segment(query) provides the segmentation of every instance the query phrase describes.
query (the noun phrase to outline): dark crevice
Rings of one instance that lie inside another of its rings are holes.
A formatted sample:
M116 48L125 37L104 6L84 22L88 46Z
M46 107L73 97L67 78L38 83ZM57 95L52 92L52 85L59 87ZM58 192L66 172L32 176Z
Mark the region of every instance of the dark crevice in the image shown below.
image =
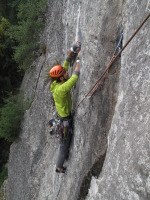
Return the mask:
M84 178L81 185L79 195L78 200L84 200L86 197L88 193L88 189L89 190L92 177L92 176L97 177L100 175L103 165L105 159L106 153L105 154L99 157L90 170Z

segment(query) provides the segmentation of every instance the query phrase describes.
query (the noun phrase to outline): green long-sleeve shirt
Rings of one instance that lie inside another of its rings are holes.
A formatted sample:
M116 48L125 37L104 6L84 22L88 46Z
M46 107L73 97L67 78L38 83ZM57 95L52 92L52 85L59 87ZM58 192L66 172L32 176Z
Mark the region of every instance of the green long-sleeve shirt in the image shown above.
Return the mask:
M78 75L75 71L72 75L66 82L62 83L55 81L51 84L51 92L52 92L55 103L56 109L58 113L61 117L66 117L70 115L71 113L72 102L71 98L71 94L70 92L72 87L74 86L78 79ZM64 69L65 67L66 71L68 71L69 63L68 61L65 61L63 65Z

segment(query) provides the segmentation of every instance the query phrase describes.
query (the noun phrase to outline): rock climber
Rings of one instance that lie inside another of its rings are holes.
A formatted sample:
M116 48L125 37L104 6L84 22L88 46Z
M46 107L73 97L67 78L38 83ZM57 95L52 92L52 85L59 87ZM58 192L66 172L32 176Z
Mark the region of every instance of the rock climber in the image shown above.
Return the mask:
M61 65L57 65L53 67L52 68L49 73L50 73L50 77L54 80L51 85L50 89L53 95L54 100L56 109L60 120L60 127L61 135L60 149L56 166L56 172L61 173L65 173L66 169L63 165L68 156L71 141L72 133L72 129L71 124L72 120L71 113L72 102L71 98L71 94L70 92L72 88L76 83L78 79L80 70L79 61L80 63L80 56L81 44L78 40L70 50L65 61L64 62L62 66ZM71 77L69 78L68 70L69 66L69 65L76 56L76 63L74 71ZM49 124L51 125L51 121Z

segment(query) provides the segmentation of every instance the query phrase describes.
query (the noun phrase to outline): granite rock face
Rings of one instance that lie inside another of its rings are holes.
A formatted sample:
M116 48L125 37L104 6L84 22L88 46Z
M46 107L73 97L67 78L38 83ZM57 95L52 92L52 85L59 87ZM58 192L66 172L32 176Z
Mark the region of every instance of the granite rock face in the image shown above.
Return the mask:
M97 92L90 98L86 98L82 104L75 110L74 123L74 135L71 145L69 158L65 164L67 166L67 170L65 174L55 174L55 167L59 150L59 145L56 137L49 134L49 128L46 124L56 113L52 96L50 92L50 82L48 76L49 69L54 63L58 62L62 64L66 57L68 51L73 43L77 40L82 41L81 60L81 68L79 80L72 92L73 98L73 108L75 108L78 101L82 99L103 72L108 64L112 56L120 37L122 26L124 27L124 43L137 27L145 15L145 10L147 1L113 0L99 1L101 0L85 1L65 0L61 1L55 0L48 0L48 11L46 15L46 24L42 39L46 46L47 51L45 56L40 56L34 64L30 72L25 75L22 85L25 95L25 99L32 100L31 107L26 111L20 136L17 141L12 144L10 153L9 164L8 195L8 200L58 200L105 199L148 199L150 193L149 156L149 94L149 59L150 35L149 22L147 22L141 31L113 66ZM70 66L69 73L71 74L73 70Z
M121 57L121 67L119 81L118 98L114 115L108 137L108 147L105 160L102 171L98 179L93 177L87 200L114 200L118 199L125 200L146 200L150 199L150 126L149 122L150 116L150 67L150 19L143 27L126 49ZM142 21L142 16L146 16L145 10L147 1L137 1L135 2L128 0L124 6L124 28L124 43L136 29Z

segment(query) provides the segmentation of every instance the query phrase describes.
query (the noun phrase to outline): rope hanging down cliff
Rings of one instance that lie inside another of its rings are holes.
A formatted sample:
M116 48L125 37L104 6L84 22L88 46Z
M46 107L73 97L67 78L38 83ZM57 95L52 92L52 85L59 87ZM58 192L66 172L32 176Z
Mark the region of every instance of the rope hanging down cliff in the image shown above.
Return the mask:
M110 69L107 69L105 75L100 79L96 82L96 83L91 89L88 94L89 97L91 97L97 90L103 81L109 70ZM121 32L121 36L116 48L113 54L113 58L112 56L111 60L109 64L111 64L112 61L113 63L114 58L117 56L116 53L118 49L118 53L119 53L122 47L123 33L123 29Z
M109 70L115 61L121 54L123 51L131 41L138 32L142 27L148 19L150 16L150 12L140 25L137 29L131 36L128 41L127 41L123 47L118 53L114 58L114 56L118 47L118 45L116 48L112 58L111 59L108 65L103 73L94 85L89 91L77 104L74 110L73 109L73 113L74 115L75 111L80 105L88 96L91 97L96 91L106 76ZM121 37L123 36L122 34ZM120 39L121 41L121 38ZM119 43L118 44L119 46Z

